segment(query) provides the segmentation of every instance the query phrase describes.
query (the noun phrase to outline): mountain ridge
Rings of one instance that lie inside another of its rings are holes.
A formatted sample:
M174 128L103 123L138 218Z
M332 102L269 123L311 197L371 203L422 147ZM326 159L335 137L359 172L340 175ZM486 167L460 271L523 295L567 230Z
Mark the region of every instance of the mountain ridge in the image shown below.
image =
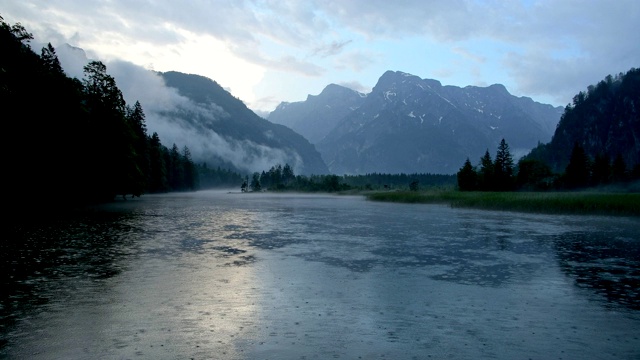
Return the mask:
M268 120L272 122L284 125L289 127L302 135L312 143L316 143L322 139L328 132L336 126L337 122L355 108L359 107L366 97L366 95L351 89L335 84L328 84L319 95L308 95L306 100L302 102L281 102L276 109L269 114ZM287 114L281 117L280 114Z
M362 174L374 172L403 173L416 172L454 174L467 157L478 160L487 149L492 151L504 137L518 156L524 155L539 143L550 140L563 108L536 102L529 98L512 96L502 84L494 84L487 87L467 86L463 88L449 85L443 86L439 80L421 78L405 72L388 70L382 75L370 93L361 98L360 106L353 109L342 108L343 118L335 120L336 112L328 112L319 104L314 104L314 122L333 120L336 125L324 136L313 141L332 173L343 174ZM288 112L286 108L277 108L269 116L269 120L298 122L299 129L309 118L290 119L304 111ZM301 109L309 103L305 101L294 104Z
M279 163L283 165L287 163L295 169L298 174L327 174L328 170L320 155L309 141L288 127L270 122L254 113L240 100L235 97L213 80L200 75L182 73L175 71L158 73L164 80L168 87L177 89L180 94L203 106L198 112L190 109L175 109L168 111L165 115L176 118L198 129L199 133L214 133L236 149L243 147L243 157L248 163L258 161L262 163L265 168ZM226 161L225 157L215 153L215 147L209 153L209 160Z

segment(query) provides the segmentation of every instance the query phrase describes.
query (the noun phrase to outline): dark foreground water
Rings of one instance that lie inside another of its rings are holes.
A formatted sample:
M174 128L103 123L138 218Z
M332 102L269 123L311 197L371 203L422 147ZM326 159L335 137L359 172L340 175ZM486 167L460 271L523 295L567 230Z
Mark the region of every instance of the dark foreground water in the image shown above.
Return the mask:
M150 196L118 202L69 219L53 219L42 225L10 223L1 244L0 359L510 359L640 359L640 221L636 218L581 216L554 216L456 209L435 205L412 205L369 202L360 197L310 195L230 194L224 191Z

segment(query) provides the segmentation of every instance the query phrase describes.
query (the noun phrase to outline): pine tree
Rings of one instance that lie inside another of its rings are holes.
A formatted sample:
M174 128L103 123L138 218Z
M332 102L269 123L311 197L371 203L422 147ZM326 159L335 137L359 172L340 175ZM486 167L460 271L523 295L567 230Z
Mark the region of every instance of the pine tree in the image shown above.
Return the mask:
M457 174L457 178L458 186L459 190L464 191L472 191L477 189L477 174L470 161L468 157L463 166Z
M126 119L126 104L121 92L116 85L115 79L107 74L105 65L98 61L92 61L84 67L85 77L83 82L85 91L86 104L90 119L90 127L88 136L92 139L89 151L93 156L90 173L99 199L106 200L112 199L118 194L123 194L130 191L130 185L136 169L133 153L133 139L134 135Z
M478 186L479 190L486 191L494 189L494 165L490 154L488 148L480 161L480 168L478 176Z
M197 182L197 177L196 168L194 163L192 159L190 151L187 146L184 146L182 152L182 162L184 177L183 179L184 183L182 186L183 188L191 190L196 190L198 181Z
M569 188L577 188L586 186L589 182L590 173L589 170L589 161L583 148L576 142L572 150L569 162L565 171L564 178L565 186Z
M133 108L127 107L127 118L128 124L132 131L133 139L133 154L135 165L132 176L132 190L135 195L139 195L149 188L149 174L151 169L148 138L146 130L145 116L139 101L136 102Z
M169 189L167 174L167 167L164 156L163 146L158 135L155 131L149 139L148 138L149 147L150 169L148 177L149 191L153 193L164 192L168 191Z
M51 44L52 43L48 43L47 47L43 48L41 52L41 58L45 66L50 72L58 74L65 74L61 66L58 58L56 54L55 50Z
M498 147L498 148L494 164L495 189L501 191L513 190L513 160L508 145L504 139L502 139Z
M295 176L293 170L289 164L288 163L283 167L282 174L282 179L285 186L295 179Z
M254 172L252 178L250 186L251 186L252 191L258 192L261 191L262 187L260 181L260 175L258 172Z
M184 168L182 162L182 158L177 146L174 142L169 152L168 173L169 177L168 178L171 191L178 191L183 189L184 179Z
M553 180L553 174L549 166L539 160L523 158L518 163L518 168L516 182L518 188L529 190L547 190L552 186Z

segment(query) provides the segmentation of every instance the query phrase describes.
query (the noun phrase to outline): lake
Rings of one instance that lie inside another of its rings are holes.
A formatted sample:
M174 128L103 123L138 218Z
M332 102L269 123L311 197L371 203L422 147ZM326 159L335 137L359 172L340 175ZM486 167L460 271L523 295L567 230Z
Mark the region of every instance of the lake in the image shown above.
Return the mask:
M0 357L6 359L519 359L640 359L640 219L626 217L546 215L450 208L443 205L377 203L360 197L319 194L247 194L224 191L149 195L104 205L67 217L52 217L43 223L16 222L9 224L1 248Z

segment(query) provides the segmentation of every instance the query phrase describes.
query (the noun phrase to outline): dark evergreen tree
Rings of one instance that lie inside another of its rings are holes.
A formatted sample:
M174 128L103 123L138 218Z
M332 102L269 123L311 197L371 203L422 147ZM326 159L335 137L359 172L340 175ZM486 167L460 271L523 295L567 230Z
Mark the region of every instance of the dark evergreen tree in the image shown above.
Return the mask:
M182 152L182 163L184 176L183 180L182 189L187 190L196 190L198 187L198 178L196 168L194 163L192 159L190 151L187 146L184 146Z
M322 187L320 187L326 191L331 192L341 191L340 178L340 177L336 175L328 175L323 177L322 182L321 181Z
M133 194L138 196L142 193L149 190L150 181L149 176L151 169L151 162L149 148L149 142L146 127L145 116L139 101L136 102L133 108L127 106L127 118L128 124L132 132L132 145L135 168L131 170L131 182L130 186Z
M589 160L586 155L582 146L576 142L571 153L570 159L564 174L564 185L568 188L572 189L573 188L586 187L589 183L590 177L590 173L589 169L590 165Z
M134 184L139 175L133 148L134 134L126 119L126 104L121 92L116 85L115 79L106 73L106 67L102 62L93 61L84 67L85 76L84 83L86 102L90 117L90 136L92 140L90 152L95 156L94 160L89 166L93 185L100 190L97 194L99 200L107 200L112 199L118 194L124 195L139 192Z
M52 43L48 43L47 47L43 48L41 52L41 58L44 65L50 72L60 74L65 74L61 66L55 50L51 44Z
M169 151L168 174L169 174L168 180L171 191L177 191L182 190L182 186L184 183L184 167L183 167L181 155L177 146L174 142L172 147Z
M518 188L526 190L550 190L554 184L554 176L550 168L546 164L539 160L523 158L518 163L518 168L516 182Z
M260 178L261 186L265 188L270 188L272 184L271 183L271 179L268 173L263 170L260 175Z
M472 191L477 190L478 182L478 176L468 157L463 166L457 174L457 178L458 186L459 190L464 191Z
M252 176L252 178L250 186L253 192L258 192L262 190L262 187L260 181L260 173L256 172L254 172Z
M498 147L494 164L494 182L495 190L502 191L508 191L513 189L513 161L508 144L506 143L505 139L502 139Z
M295 175L293 170L289 164L288 163L283 167L282 172L282 180L285 186L289 185L289 183L295 179Z
M267 174L266 174L268 179L269 185L270 186L277 189L283 187L282 180L282 166L278 164L279 165L272 166Z
M219 166L215 169L209 168L206 163L204 163L195 166L198 174L198 181L196 185L197 189L229 188L236 188L239 184L243 184L244 176L229 169L221 169Z
M480 168L478 174L478 186L479 190L486 191L495 189L494 182L494 174L495 168L490 154L488 148L483 156L480 160Z
M168 177L167 172L167 167L164 154L165 152L164 147L161 143L158 135L155 131L148 140L149 146L150 169L148 179L150 193L156 193L169 191Z

